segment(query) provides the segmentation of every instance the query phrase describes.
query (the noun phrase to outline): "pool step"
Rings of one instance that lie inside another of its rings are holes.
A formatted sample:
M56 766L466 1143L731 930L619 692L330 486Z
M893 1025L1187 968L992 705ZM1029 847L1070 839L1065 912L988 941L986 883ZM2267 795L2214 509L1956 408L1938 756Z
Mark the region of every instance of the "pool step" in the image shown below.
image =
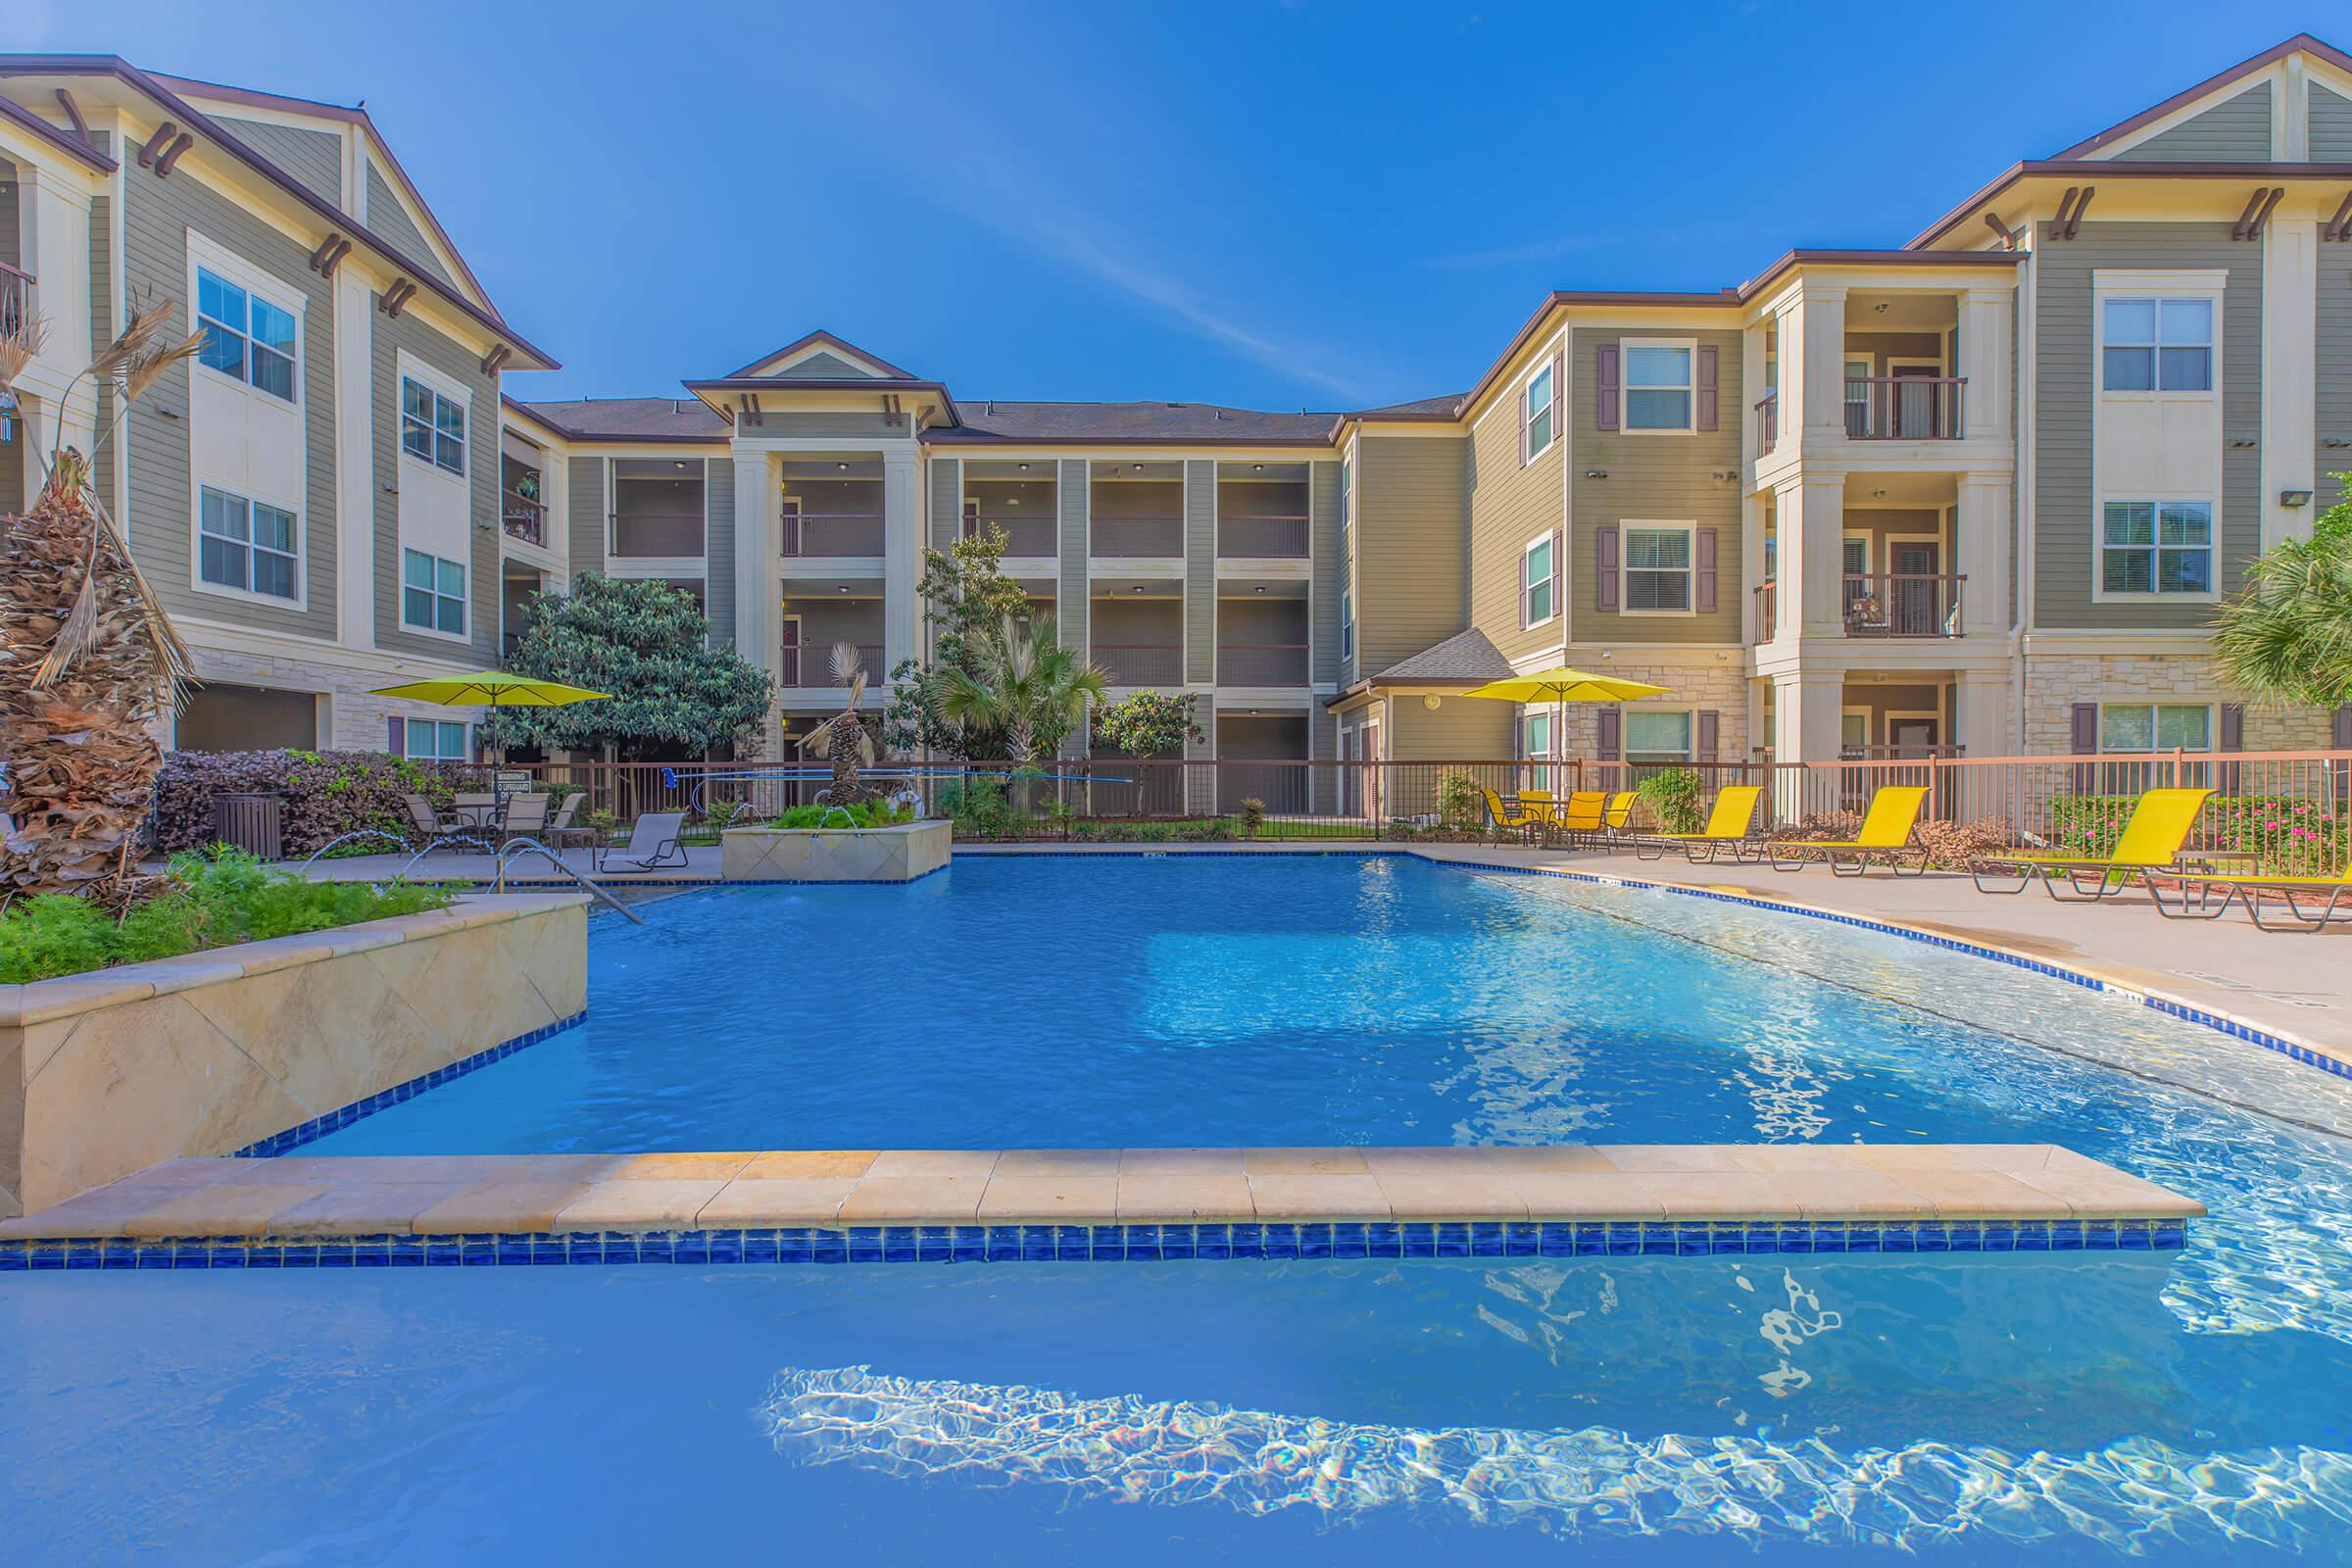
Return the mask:
M2055 1145L1619 1146L1518 1148L801 1152L596 1155L276 1157L174 1160L0 1227L0 1269L525 1262L1053 1259L1073 1257L1446 1256L1796 1251L2163 1250L2180 1247L2202 1204Z

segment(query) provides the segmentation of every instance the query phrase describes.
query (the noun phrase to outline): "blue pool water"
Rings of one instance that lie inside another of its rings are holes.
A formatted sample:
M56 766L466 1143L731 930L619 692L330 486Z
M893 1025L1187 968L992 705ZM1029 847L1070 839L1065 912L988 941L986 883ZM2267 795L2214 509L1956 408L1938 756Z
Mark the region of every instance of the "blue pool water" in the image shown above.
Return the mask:
M1488 1260L1476 1263L1217 1263L6 1276L0 1290L0 1540L41 1543L41 1561L641 1560L822 1551L841 1561L1404 1561L1471 1550L1494 1562L1827 1562L1919 1552L1945 1563L2352 1559L2352 1089L2266 1052L2019 970L1892 939L1702 900L1372 859L970 859L911 889L702 891L647 907L648 926L594 925L590 1023L313 1146L319 1152L1142 1144L2045 1140L2069 1145L2196 1196L2214 1211L2180 1256Z

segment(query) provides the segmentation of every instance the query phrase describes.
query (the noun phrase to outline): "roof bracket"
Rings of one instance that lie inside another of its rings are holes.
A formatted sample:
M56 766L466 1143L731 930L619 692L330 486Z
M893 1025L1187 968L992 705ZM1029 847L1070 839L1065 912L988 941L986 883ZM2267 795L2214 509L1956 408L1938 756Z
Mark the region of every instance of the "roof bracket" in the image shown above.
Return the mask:
M1987 211L1981 215L1984 221L2000 239L2005 250L2014 251L2018 248L2020 237L2019 231L2011 230L1992 211Z
M2284 187L2257 187L2232 229L2233 240L2248 241L2259 239L2273 212L2285 193Z
M511 346L500 342L480 362L481 372L486 376L496 376L512 353Z
M338 232L330 232L314 252L309 264L312 270L330 277L341 256L349 251L351 243Z
M2352 191L2348 191L2329 222L2323 228L2323 238L2331 241L2340 241L2352 239Z
M883 408L884 423L889 426L897 426L905 423L905 416L899 396L895 393L886 393L883 398Z
M75 136L84 143L94 148L96 144L84 118L71 92L60 87L56 92L55 96L59 105L73 125Z
M765 420L759 394L738 394L739 422L757 426L762 425Z
M417 292L417 285L403 275L393 283L378 300L378 309L390 318L397 318L409 298Z
M137 155L137 162L140 168L151 167L178 129L174 122L166 119L141 147Z
M2095 186L2068 187L2061 198L2057 215L2052 221L2050 235L2053 239L2070 240L2076 237L2082 217L2095 193Z
M169 176L178 161L192 146L193 138L191 134L182 132L157 160L153 171L159 178Z

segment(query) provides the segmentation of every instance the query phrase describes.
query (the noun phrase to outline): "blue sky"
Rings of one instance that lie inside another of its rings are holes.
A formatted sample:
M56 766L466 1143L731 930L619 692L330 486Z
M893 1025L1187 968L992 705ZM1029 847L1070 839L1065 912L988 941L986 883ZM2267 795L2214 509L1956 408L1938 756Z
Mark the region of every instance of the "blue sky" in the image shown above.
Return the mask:
M2303 28L2328 33L2326 10L2270 5L1551 6L1289 3L548 7L411 0L394 7L0 0L0 48L119 53L156 70L345 103L363 100L504 312L566 369L511 383L523 398L677 393L680 376L720 373L819 325L970 397L1200 400L1268 408L1357 407L1463 389L1550 288L1717 288L1751 276L1789 246L1897 245L2014 160L2049 154Z

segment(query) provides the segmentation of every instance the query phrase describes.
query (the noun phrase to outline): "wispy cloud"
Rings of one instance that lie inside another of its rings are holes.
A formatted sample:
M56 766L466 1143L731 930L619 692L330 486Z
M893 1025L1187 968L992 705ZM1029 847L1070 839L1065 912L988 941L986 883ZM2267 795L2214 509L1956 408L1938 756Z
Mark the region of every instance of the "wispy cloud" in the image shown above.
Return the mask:
M1511 266L1608 249L1624 243L1624 235L1578 233L1555 236L1497 248L1434 256L1426 259L1424 265L1445 270L1472 270Z

